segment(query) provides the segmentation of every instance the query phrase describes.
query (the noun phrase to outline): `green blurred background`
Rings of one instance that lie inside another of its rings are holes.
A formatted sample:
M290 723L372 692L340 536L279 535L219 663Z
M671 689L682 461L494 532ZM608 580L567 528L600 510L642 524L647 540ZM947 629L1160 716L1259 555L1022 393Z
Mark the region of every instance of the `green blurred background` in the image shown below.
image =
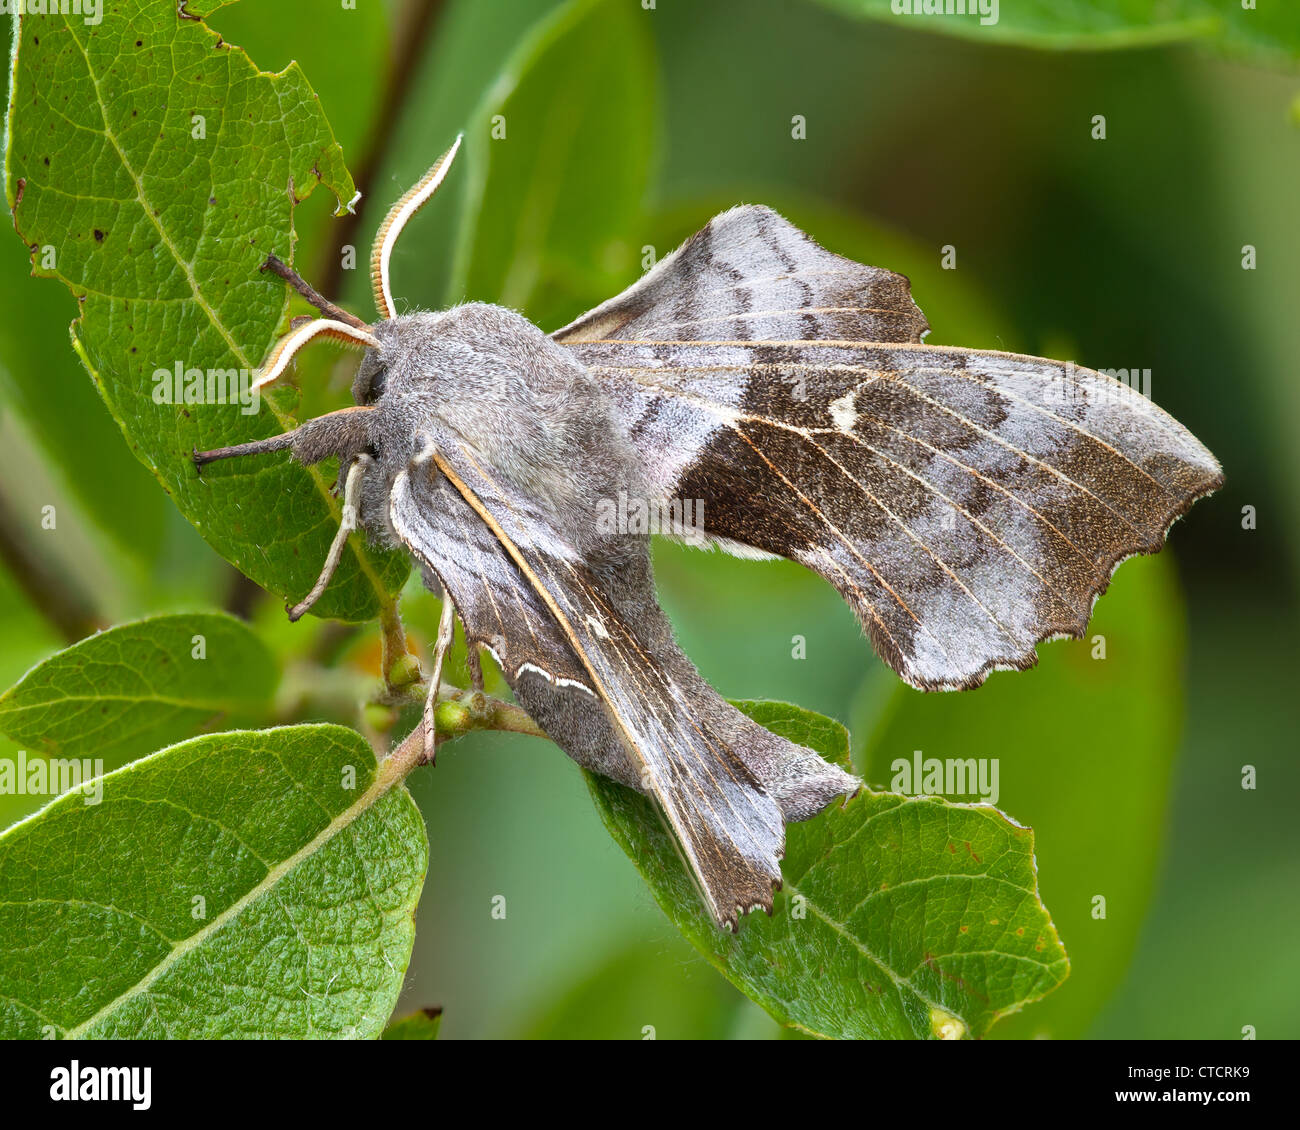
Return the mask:
M410 230L393 266L396 290L414 307L468 298L508 301L551 329L635 279L646 246L662 255L716 212L742 201L774 205L831 250L906 273L934 329L928 341L1039 353L1106 369L1151 369L1153 398L1193 430L1223 461L1228 485L1176 527L1167 553L1123 565L1090 630L1106 637L1106 659L1094 659L1092 640L1043 645L1041 666L964 695L925 696L898 685L830 588L789 563L752 564L660 544L655 555L662 596L688 652L725 695L785 698L850 724L860 772L885 785L895 756L999 757L1002 809L1036 829L1040 886L1074 964L1065 987L993 1030L1000 1036L1300 1037L1300 834L1297 830L1296 587L1300 521L1300 215L1300 135L1295 114L1300 15L1270 14L1279 52L1195 41L1109 50L1031 49L920 19L855 19L852 2L682 2L469 0L449 4L242 0L209 21L269 71L299 59L368 195L355 230L342 228L321 192L299 209L298 267L363 314L370 311L365 271L338 271L340 243L366 248L386 206L467 126L467 154L434 205ZM778 1026L731 988L678 936L598 820L577 769L555 748L532 739L478 733L450 747L408 783L427 820L432 855L403 1006L444 1005L443 1036L612 1036L778 1036ZM129 451L67 343L75 303L62 286L29 279L25 248L0 239L0 531L9 563L0 573L0 685L92 628L161 610L220 605L248 614L289 661L322 633L319 622L285 625L279 604L244 585L185 522ZM302 365L307 413L344 403L349 364L329 356ZM437 605L415 593L408 602L413 637L428 642ZM1128 3L1082 5L1120 43ZM341 649L340 663L373 661L371 630ZM23 571L35 571L61 599L34 601ZM58 506L60 538L40 529L44 505ZM485 123L503 112L508 139L490 142ZM311 703L295 716L357 720ZM1243 246L1257 248L1257 269L1242 270ZM943 247L956 248L956 270L940 268ZM506 895L507 918L491 916L493 896ZM1245 765L1256 767L1257 788L1241 788ZM5 822L24 810L0 797Z

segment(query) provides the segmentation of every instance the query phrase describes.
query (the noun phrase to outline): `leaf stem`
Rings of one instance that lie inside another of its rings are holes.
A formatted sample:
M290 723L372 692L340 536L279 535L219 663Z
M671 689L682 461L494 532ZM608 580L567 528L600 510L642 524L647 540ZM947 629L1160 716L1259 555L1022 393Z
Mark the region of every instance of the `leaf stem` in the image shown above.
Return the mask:
M400 691L420 677L420 669L418 661L408 650L406 634L401 618L397 597L385 597L381 599L379 616L381 631L381 668L386 692ZM402 659L408 659L408 663L402 663Z

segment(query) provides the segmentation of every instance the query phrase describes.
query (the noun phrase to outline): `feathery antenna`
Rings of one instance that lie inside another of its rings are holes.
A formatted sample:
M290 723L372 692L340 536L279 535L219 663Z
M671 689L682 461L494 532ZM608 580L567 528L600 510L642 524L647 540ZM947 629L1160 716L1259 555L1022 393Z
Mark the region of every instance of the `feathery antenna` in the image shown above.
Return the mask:
M323 318L309 321L282 337L267 356L252 386L255 391L277 380L284 372L300 348L318 336L329 338L348 346L381 349L380 342L368 332L368 327L357 329L334 320Z
M432 197L445 178L463 140L463 134L459 134L454 143L434 164L419 181L400 198L389 211L376 236L371 255L371 276L375 302L381 318L390 319L397 315L390 284L390 265L393 249L406 224Z

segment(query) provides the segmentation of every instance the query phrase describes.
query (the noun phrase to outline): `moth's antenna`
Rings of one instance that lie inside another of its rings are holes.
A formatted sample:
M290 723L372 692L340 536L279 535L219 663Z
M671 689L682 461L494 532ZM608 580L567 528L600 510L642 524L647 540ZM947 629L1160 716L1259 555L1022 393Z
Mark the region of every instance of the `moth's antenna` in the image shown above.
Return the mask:
M397 313L391 292L389 276L390 261L394 246L406 224L431 198L443 181L455 157L463 139L463 133L458 135L452 146L440 157L421 179L398 200L389 211L376 236L371 255L371 275L375 302L381 318L388 319L395 317Z
M313 319L293 330L280 339L268 355L251 387L255 390L273 382L282 375L300 348L318 336L324 336L349 346L381 349L380 342L363 326L359 328L330 319Z
M293 270L272 253L259 268L263 271L270 270L286 281L327 318L345 323L357 329L364 330L368 329L367 323L358 317L328 301Z

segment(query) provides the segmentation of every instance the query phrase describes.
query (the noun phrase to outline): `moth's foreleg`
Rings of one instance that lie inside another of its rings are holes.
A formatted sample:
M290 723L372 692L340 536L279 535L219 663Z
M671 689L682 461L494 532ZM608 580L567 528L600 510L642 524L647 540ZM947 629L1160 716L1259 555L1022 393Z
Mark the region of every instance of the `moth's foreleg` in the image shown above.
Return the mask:
M328 318L337 320L366 332L370 328L363 320L325 299L293 270L272 254L261 265L260 270L265 271L269 270L289 283L305 298Z
M442 610L434 649L430 679L422 720L424 743L424 759L431 764L435 758L437 744L435 714L445 658L454 638L455 607L444 585Z
M314 586L303 600L289 609L288 614L290 621L296 621L309 610L325 591L337 568L348 538L357 527L363 477L373 462L369 455L362 453L357 456L348 469L345 482L344 496L340 526L331 545L321 572Z
M299 428L294 431L256 441L203 451L194 450L191 455L195 466L201 468L209 463L228 458L246 455L255 455L275 452L291 448Z
M292 431L262 440L205 451L193 451L192 456L195 466L201 468L211 462L239 456L264 454L289 449L301 464L314 464L332 455L350 457L370 446L368 413L375 411L371 406L352 406L307 421Z

